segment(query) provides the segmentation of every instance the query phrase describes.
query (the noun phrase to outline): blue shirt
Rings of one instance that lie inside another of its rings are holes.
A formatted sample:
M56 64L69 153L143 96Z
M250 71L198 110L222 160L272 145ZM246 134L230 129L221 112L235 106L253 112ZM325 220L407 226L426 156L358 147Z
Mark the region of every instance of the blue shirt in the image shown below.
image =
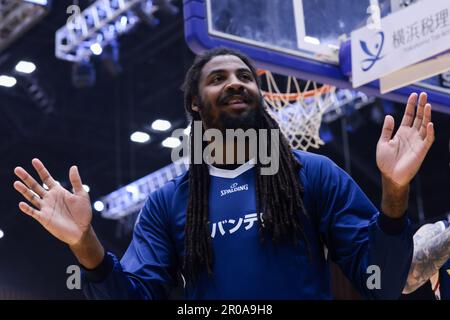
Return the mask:
M326 245L329 258L336 262L359 291L368 298L379 298L394 299L399 297L405 284L412 258L413 248L411 227L408 218L392 219L380 213L351 178L342 170L326 157L305 152L293 151L302 165L298 176L304 188L303 202L310 218L300 217L309 243L310 257L306 242L301 239L297 244L289 243L274 244L268 237L264 244L260 242L255 196L255 171L251 163L247 163L234 170L224 170L210 166L209 218L213 249L213 275L201 274L196 285L188 282L185 287L186 299L331 299L329 267L324 251ZM84 291L88 298L100 298L165 299L176 284L175 278L184 257L184 233L188 195L188 174L184 174L150 195L138 218L131 243L120 262L113 254L107 253L104 260L97 269L84 272ZM379 288L368 287L367 282L373 283L373 270L369 266L379 267Z

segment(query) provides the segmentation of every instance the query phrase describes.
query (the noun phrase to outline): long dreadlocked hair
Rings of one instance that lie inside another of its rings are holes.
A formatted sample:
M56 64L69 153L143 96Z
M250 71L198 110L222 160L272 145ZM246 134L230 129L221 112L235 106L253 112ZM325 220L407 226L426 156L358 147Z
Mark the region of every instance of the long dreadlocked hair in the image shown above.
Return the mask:
M286 139L281 133L279 144L280 156L278 173L271 175L262 175L259 161L256 161L256 186L257 212L264 212L264 217L258 214L260 240L264 242L264 233L269 234L274 242L291 238L296 244L300 234L304 239L309 250L309 244L299 217L299 213L308 216L302 201L303 188L300 182L298 173L301 165L293 155ZM194 164L194 130L191 130L190 137L189 199L187 210L185 232L185 254L183 266L184 272L188 279L195 281L201 268L206 267L208 274L212 274L212 267L213 255L208 223L209 215L209 190L210 178L207 164L203 162L199 164ZM201 121L199 113L192 110L193 97L199 97L199 82L202 70L206 63L216 56L229 55L236 56L248 66L259 85L256 69L248 57L237 51L222 47L210 50L196 58L193 64L188 71L182 88L184 92L184 104L188 117L192 119L191 128L194 128L194 121ZM261 128L269 129L279 129L278 125L263 107L261 121ZM268 149L271 150L271 138L268 138Z

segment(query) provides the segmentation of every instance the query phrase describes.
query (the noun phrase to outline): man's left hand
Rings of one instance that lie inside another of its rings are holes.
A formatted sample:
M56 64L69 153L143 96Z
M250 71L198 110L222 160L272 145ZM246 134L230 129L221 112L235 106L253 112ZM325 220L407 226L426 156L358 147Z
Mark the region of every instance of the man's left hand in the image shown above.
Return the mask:
M415 176L423 161L434 140L434 129L431 120L431 106L427 101L427 95L423 91L418 99L417 93L412 93L409 97L403 118L400 126L393 138L391 138L394 130L394 121L393 117L389 115L385 117L384 123L381 135L377 145L376 156L377 165L385 181L392 183L394 187L403 188L407 188L410 182ZM419 99L415 118L413 112Z

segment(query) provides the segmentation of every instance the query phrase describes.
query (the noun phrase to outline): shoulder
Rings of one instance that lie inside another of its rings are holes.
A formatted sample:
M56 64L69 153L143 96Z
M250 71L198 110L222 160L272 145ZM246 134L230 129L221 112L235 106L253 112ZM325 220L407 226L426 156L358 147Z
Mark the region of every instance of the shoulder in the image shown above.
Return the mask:
M292 150L294 156L301 164L303 169L307 171L311 170L322 169L335 169L339 168L332 160L325 156L317 154L310 152L298 150Z
M329 158L325 156L309 152L297 150L293 150L292 152L301 165L301 173L307 180L312 181L323 180L328 178L331 176L341 176L339 175L347 176L345 172Z
M370 209L375 209L373 205L352 177L329 158L325 156L303 151L293 151L294 155L299 161L301 165L300 174L300 178L303 184L305 191L311 194L318 202L325 203L325 202L333 204L353 201L359 204L370 204Z
M189 174L189 171L185 172L179 176L169 181L164 185L153 192L150 196L153 194L153 195L158 197L166 201L172 197L181 189L187 186Z
M148 197L141 213L148 216L150 215L154 216L156 215L165 220L169 218L173 204L182 201L184 196L187 195L188 185L188 175L189 177L188 171L175 178L169 181L164 185L151 193Z

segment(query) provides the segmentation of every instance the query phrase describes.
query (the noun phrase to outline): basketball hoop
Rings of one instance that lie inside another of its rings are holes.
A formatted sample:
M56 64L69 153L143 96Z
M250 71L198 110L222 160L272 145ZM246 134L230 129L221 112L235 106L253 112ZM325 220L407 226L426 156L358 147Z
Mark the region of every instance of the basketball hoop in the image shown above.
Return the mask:
M284 92L280 91L272 72L265 70L261 70L257 73L265 80L266 90L261 90L266 103L267 109L269 113L278 123L282 132L288 140L292 148L306 150L311 147L318 148L325 143L320 137L319 132L322 120L322 115L331 107L338 102L336 95L336 87L328 85L323 85L319 87L315 81L307 81L302 91L299 81L294 77L287 77L286 88Z

